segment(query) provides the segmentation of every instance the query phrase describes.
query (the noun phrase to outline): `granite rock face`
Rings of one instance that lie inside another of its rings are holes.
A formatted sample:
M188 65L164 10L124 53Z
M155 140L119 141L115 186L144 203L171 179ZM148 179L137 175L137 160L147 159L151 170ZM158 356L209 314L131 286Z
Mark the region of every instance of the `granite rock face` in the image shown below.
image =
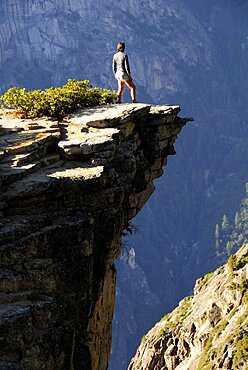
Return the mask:
M219 369L234 370L246 370L248 362L247 344L248 306L247 298L248 278L248 244L245 244L234 256L230 258L227 264L219 268L215 272L208 274L203 278L196 281L194 296L188 297L181 301L176 309L168 314L147 333L143 338L135 356L128 367L129 370L199 370L204 369L215 370Z
M1 251L0 270L0 367L6 369L60 369L107 370L111 344L111 328L115 291L115 273L114 261L120 252L122 232L154 191L153 179L162 175L167 156L175 153L173 145L182 127L188 120L177 117L179 106L153 106L145 104L110 105L77 112L60 122L46 119L27 120L15 118L11 112L0 113L0 182L1 186L0 203L0 247Z
M168 101L168 96L173 92L185 91L186 87L184 75L175 68L175 63L179 57L181 62L191 69L197 64L211 66L213 58L210 49L211 44L204 29L181 1L160 0L148 1L144 4L137 0L126 0L117 4L104 0L98 1L94 0L44 0L35 2L31 0L20 0L14 3L4 0L0 4L0 69L2 76L0 83L0 91L5 90L10 84L32 88L41 88L64 84L68 78L83 79L88 77L95 86L116 87L116 83L112 75L111 69L112 57L119 39L128 40L128 47L131 63L131 69L136 80L146 92L148 101ZM148 42L149 48L144 47Z

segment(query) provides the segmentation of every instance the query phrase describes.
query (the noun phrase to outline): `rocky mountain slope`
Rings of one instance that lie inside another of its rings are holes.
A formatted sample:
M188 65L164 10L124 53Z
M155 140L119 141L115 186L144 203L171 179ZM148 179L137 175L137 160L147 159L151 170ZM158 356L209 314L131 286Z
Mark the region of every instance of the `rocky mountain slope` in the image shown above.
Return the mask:
M79 111L60 121L44 119L28 120L13 117L12 111L0 115L0 163L1 167L0 180L1 187L0 204L0 248L1 254L0 267L0 369L44 369L107 370L111 344L112 320L115 296L115 272L114 262L121 250L121 236L128 223L142 207L154 190L153 180L162 175L167 156L175 153L173 145L179 132L188 119L178 118L179 106L153 106L145 104L111 105Z
M197 280L194 291L194 295L183 299L175 310L168 314L143 337L137 352L128 369L133 370L213 370L217 369L244 370L248 369L248 248L247 243L234 255L230 257L228 263L202 278Z

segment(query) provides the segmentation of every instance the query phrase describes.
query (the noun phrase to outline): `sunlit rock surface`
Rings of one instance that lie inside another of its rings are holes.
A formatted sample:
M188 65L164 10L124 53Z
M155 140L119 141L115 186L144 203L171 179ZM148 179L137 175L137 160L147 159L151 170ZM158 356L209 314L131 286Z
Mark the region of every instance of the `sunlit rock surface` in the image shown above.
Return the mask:
M190 370L213 369L246 370L248 363L247 345L248 305L247 299L248 275L248 244L245 244L236 254L234 258L230 258L228 263L202 278L197 280L194 291L194 296L185 298L174 311L168 314L147 333L142 339L136 354L128 368L130 370Z

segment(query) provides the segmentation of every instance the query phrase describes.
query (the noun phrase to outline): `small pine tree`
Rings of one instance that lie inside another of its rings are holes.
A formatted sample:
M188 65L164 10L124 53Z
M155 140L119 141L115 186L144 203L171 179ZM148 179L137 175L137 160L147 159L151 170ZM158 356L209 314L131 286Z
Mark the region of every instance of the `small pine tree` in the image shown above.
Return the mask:
M232 255L231 254L232 248L232 244L229 240L226 245L226 251L228 256Z
M223 217L221 226L222 230L226 232L229 228L229 224L228 219L225 213L223 216Z
M223 258L224 254L225 257L230 256L231 253L235 253L243 244L248 242L248 183L246 183L246 196L241 200L240 209L236 213L233 221L229 224L228 220L226 215L223 216L221 224L220 223L218 228L216 224L215 235L216 252L217 256Z
M236 227L238 230L239 226L240 220L239 214L240 213L236 212L234 221L235 225L235 229Z
M219 226L220 225L216 224L215 233L215 245L217 249L219 248L220 244L220 231Z

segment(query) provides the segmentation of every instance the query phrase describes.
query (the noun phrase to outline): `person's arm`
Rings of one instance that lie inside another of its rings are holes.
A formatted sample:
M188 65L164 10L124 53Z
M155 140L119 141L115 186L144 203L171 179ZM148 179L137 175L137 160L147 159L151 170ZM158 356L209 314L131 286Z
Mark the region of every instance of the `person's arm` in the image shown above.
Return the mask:
M117 70L117 66L114 56L113 57L112 70L114 75L115 75Z
M125 59L125 64L126 70L130 78L131 78L131 73L129 63L128 57L126 54Z

